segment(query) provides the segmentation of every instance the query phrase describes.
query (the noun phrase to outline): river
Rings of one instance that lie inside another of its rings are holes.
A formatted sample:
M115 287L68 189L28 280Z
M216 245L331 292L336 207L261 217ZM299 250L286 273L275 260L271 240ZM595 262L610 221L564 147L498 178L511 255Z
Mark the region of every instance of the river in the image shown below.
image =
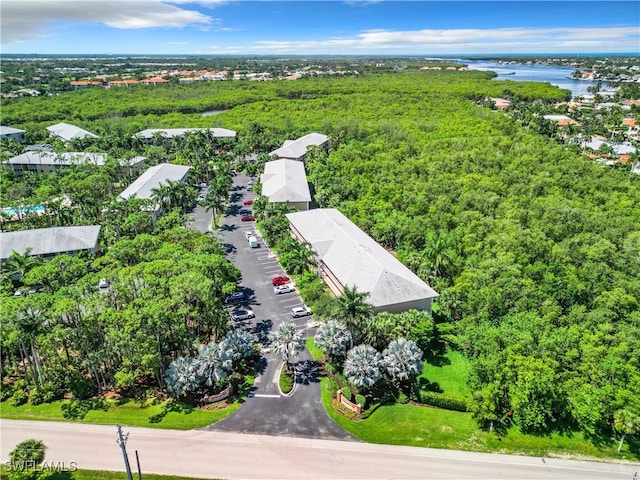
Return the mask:
M487 61L471 60L463 60L459 62L467 64L470 70L493 71L498 74L497 79L503 80L547 82L572 92L572 97L586 94L589 86L597 84L595 81L580 81L569 78L571 74L575 69L552 66L532 64L501 64Z

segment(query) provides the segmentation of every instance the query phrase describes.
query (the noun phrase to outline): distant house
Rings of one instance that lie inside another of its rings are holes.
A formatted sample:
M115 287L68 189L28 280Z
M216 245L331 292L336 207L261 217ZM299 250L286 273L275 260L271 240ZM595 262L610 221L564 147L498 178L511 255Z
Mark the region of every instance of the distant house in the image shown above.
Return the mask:
M73 125L61 122L52 126L46 127L52 137L61 139L63 143L67 143L74 139L98 138L98 136L88 131Z
M18 143L24 143L25 141L24 134L27 132L24 130L18 129L6 126L0 126L0 140L12 140Z
M136 85L140 83L138 80L130 79L127 79L123 80L118 80L110 81L108 82L108 86L109 88L116 87L127 87Z
M558 127L565 127L569 125L580 125L580 123L565 115L556 115L550 114L548 115L544 115L544 118L558 125Z
M431 311L433 299L439 295L435 291L370 237L336 209L316 209L287 214L292 234L297 239L308 244L317 257L319 274L335 295L340 295L345 287L355 287L357 291L368 293L367 302L374 306L374 313L383 312L400 313L411 309Z
M4 261L9 258L14 251L22 255L28 252L30 256L35 256L47 258L62 254L75 254L83 251L90 252L95 255L99 250L99 242L100 224L90 226L80 226L58 227L16 231L0 233L0 260Z
M262 195L267 197L269 203L284 203L288 202L290 206L298 210L308 210L311 197L304 166L304 163L294 160L284 159L267 162L264 166L264 172L260 178L262 186Z
M269 156L274 157L294 160L303 161L307 153L308 147L313 146L319 146L328 152L329 144L329 139L326 135L318 133L311 133L294 140L286 140L281 147L269 153Z
M25 172L44 174L54 172L61 168L68 167L72 165L90 164L95 165L104 165L108 156L104 153L70 152L57 153L48 151L31 150L25 152L6 161L6 165L19 175Z
M146 145L152 144L155 138L159 137L163 139L165 145L169 146L175 138L182 138L189 133L201 131L205 131L217 138L224 138L235 139L237 134L236 131L223 128L174 128L170 129L147 129L139 132L134 135L135 138L139 138Z
M81 80L79 81L72 81L70 82L70 86L75 90L82 89L86 89L90 87L98 87L103 85L102 82L96 81L91 81Z
M106 153L80 152L64 152L58 153L47 150L29 150L6 161L5 166L12 169L15 174L19 175L25 172L44 174L52 173L60 169L74 165L93 165L100 166L105 165L107 158ZM131 159L123 160L119 160L118 162L123 172L131 174L140 171L144 165L145 157L138 156Z
M169 81L163 78L159 77L154 77L152 78L142 79L140 83L147 85L153 85L166 84L170 83Z
M187 166L164 163L149 168L121 193L118 198L123 201L132 198L153 200L155 190L162 184L172 181L185 182L188 178L190 167ZM149 210L152 214L155 221L163 212L159 205L155 204L151 206Z
M495 97L490 99L494 102L495 107L499 110L503 110L507 109L511 105L511 101L503 98Z

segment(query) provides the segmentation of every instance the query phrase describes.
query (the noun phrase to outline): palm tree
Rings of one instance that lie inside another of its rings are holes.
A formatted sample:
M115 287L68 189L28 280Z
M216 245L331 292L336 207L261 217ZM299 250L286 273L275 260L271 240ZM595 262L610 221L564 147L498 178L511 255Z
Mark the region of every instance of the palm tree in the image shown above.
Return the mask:
M277 329L277 330L269 335L271 345L275 352L279 354L285 364L286 372L291 371L290 364L291 359L304 349L305 341L302 332L296 331L296 325L291 322L283 322Z
M344 374L349 382L360 389L369 389L375 385L382 377L381 366L382 356L373 347L363 344L352 348L347 354L344 366Z
M9 277L17 279L20 279L33 268L43 263L42 257L32 256L30 247L23 254L13 251L8 259L2 262L2 271Z
M390 342L387 348L383 352L383 364L390 376L400 384L408 384L410 388L413 381L422 371L422 360L423 352L413 340L407 340L403 338L399 338Z
M232 359L227 350L223 348L215 342L211 342L199 349L199 354L195 362L197 371L198 379L210 388L223 378L227 376L227 370L230 370L232 366Z
M343 290L341 295L338 299L338 314L345 322L351 334L351 342L350 346L353 347L353 343L356 337L355 334L359 327L360 322L364 321L372 316L373 306L366 302L369 293L362 292L358 292L355 286L351 287L347 286Z
M622 434L617 451L620 452L626 435L631 435L640 432L640 416L627 409L622 409L615 412L614 417L614 426L615 430Z
M431 269L433 279L438 277L451 266L452 262L449 247L447 240L438 234L433 232L429 232L426 238L426 245L423 254Z
M179 398L191 391L195 390L198 386L197 364L189 357L178 357L176 360L172 361L165 373L165 378L167 389L175 398Z
M235 329L228 332L220 343L220 348L222 349L235 361L251 356L252 352L252 347L254 343L252 335L243 330Z
M348 349L351 344L351 334L344 324L335 320L329 320L319 326L315 336L315 344L322 349L329 358L331 362L340 361L345 358Z
M298 246L292 250L283 258L283 262L287 271L293 274L301 274L308 270L312 267L316 265L316 261L314 259L314 254L307 244L298 244Z
M221 213L224 209L225 204L223 198L217 195L213 191L209 191L205 199L201 202L201 206L207 211L211 211L214 225L218 224L217 223L217 218L216 213Z

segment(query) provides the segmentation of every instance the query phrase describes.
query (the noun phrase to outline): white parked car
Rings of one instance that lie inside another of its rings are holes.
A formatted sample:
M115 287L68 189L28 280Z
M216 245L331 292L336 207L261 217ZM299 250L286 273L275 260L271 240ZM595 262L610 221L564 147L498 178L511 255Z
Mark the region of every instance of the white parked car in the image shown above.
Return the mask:
M291 316L294 318L304 317L305 316L312 315L312 311L305 305L291 309Z
M101 278L98 284L98 287L102 289L103 288L108 288L109 284L109 283L105 278Z
M250 237L255 236L254 232L250 231L246 231L244 234L246 239L249 240Z
M288 284L284 284L286 285L282 285L274 287L274 293L278 294L282 294L286 293L295 292L295 288L292 285Z
M253 311L249 309L245 309L241 310L236 310L236 311L232 313L232 318L235 320L242 320L251 319L255 317L255 315Z

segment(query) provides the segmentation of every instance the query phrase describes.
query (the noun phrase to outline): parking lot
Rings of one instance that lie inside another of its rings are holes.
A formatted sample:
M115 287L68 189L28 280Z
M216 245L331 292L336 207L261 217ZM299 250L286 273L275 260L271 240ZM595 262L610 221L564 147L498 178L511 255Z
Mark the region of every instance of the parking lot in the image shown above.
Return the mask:
M216 234L225 248L228 258L242 271L241 290L244 294L243 301L228 306L230 314L240 309L252 309L255 318L233 321L234 326L251 332L264 349L259 371L248 399L234 415L213 425L209 429L235 432L306 436L316 438L353 439L327 415L321 403L320 386L315 364L306 350L297 357L296 387L290 396L282 396L278 384L281 359L269 350L268 334L285 321L292 322L307 335L313 335L315 327L313 316L293 318L290 309L304 305L297 292L275 294L272 282L273 277L286 275L274 254L256 229L254 221L241 221L242 212L252 213L252 205L244 205L244 201L254 199L255 195L248 184L249 178L239 173L234 179L234 185L220 231ZM255 235L259 245L255 249L250 246L246 235L249 231Z

